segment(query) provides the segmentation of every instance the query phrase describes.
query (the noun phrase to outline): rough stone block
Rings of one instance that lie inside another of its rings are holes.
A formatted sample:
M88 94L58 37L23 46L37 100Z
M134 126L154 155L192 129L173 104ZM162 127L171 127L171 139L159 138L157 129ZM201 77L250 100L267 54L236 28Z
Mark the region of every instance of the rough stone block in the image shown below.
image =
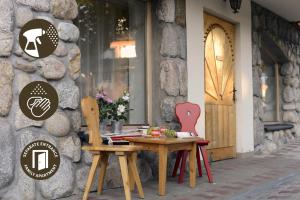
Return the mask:
M60 22L57 29L58 33L60 39L69 42L76 42L78 40L79 36L79 30L75 25L70 23Z
M79 138L75 135L60 139L59 144L59 149L61 154L66 156L72 160L74 162L79 162L81 157L81 143Z
M37 68L37 64L34 62L30 62L20 57L13 56L12 61L12 65L13 63L14 68L21 70L25 72L29 72L30 73L35 72Z
M293 103L289 103L291 104L283 104L282 108L284 109L282 110L295 110L296 109L296 105Z
M297 114L298 113L291 111L285 111L283 114L283 121L286 122L290 122L294 123L297 122L298 119Z
M21 111L19 107L18 107L16 111L15 118L15 126L16 130L20 130L20 129L32 126L39 127L41 127L42 126L44 121L38 121L30 119L24 115L22 111Z
M277 146L274 142L267 140L264 145L265 149L265 153L271 153L277 150Z
M69 51L69 56L68 54L69 62L69 67L68 65L69 72L73 80L77 79L80 75L81 65L81 59L80 48L79 50L78 46L74 45Z
M159 20L166 22L174 22L175 20L175 4L174 0L159 0L157 10L157 16Z
M15 142L12 132L11 127L8 121L3 119L4 118L0 118L0 153L1 151L0 158L0 189L1 189L8 185L12 180L14 176L14 171L15 161L14 157L15 157Z
M6 56L4 57L10 56L13 48L14 40L13 42L14 38L13 33L9 32L4 32L0 30L0 56Z
M72 131L77 132L79 132L81 127L81 120L82 120L81 116L81 112L77 110L75 111L69 110L65 110L66 114L67 114L69 119L70 119Z
M186 65L185 61L184 61L180 59L168 59L163 61L162 61L160 65L161 66L160 81L161 85L161 89L165 90L166 93L170 96L178 96L179 94L183 96L187 95L187 72Z
M47 79L54 80L60 79L64 77L66 70L64 63L63 63L58 59L53 56L52 56L41 59L39 62L39 66L41 67L39 71L40 75Z
M161 113L162 119L166 121L167 122L171 122L174 118L175 120L175 98L173 97L166 97L162 102L160 107L161 109Z
M87 165L91 165L92 163L92 153L91 153L87 151L82 151L82 161Z
M40 191L43 197L47 199L55 199L67 196L72 194L74 186L75 174L74 166L73 166L71 161L63 156L61 156L60 166L59 166L58 170L53 176L48 179L41 181L37 182L38 185L40 189Z
M262 99L258 97L254 97L253 100L254 117L255 119L259 119L262 120L263 118L264 111L263 108L263 103Z
M46 12L50 10L50 5L49 0L16 0L17 3L22 4L28 6L29 6L33 9L37 11L39 11Z
M12 103L12 82L14 75L14 74L11 62L9 60L5 59L1 59L0 62L0 98L0 116L5 116L9 113Z
M68 53L68 51L65 44L61 39L58 43L58 45L54 52L53 51L54 55L55 55L59 57L63 57L67 55Z
M65 136L69 133L70 129L70 121L66 114L65 113L61 111L57 111L49 118L45 121L45 127L46 129L51 135L59 137Z
M281 66L281 75L285 76L287 75L291 75L293 72L294 68L293 63L289 62L284 64Z
M260 65L262 63L260 50L257 44L253 44L252 47L252 65Z
M284 78L283 81L285 85L290 86L294 88L299 88L299 78L295 77L288 76Z
M27 73L24 73L20 72L22 73L17 73L15 76L14 81L14 85L13 90L14 94L19 94L26 85L30 83L31 79L28 75Z
M78 14L78 8L76 0L52 0L51 3L51 12L55 17L60 19L71 20L76 18Z
M0 31L8 32L12 31L13 23L13 1L11 0L0 0L0 11L1 9L0 16Z
M151 167L147 161L142 158L138 158L137 162L137 166L139 173L141 181L141 182L145 182L150 180L153 176L152 175L152 171Z
M300 103L296 103L295 108L296 106L296 111L299 112L300 112Z
M264 139L264 126L262 122L260 120L256 119L255 121L254 119L254 143L255 145L262 144Z
M17 26L21 28L24 25L29 21L33 19L33 12L27 7L17 7L15 12L16 24Z
M169 24L165 24L165 25L162 32L162 38L161 47L160 51L161 55L169 57L179 57L185 59L186 57L186 34L185 29L178 25L171 24L167 23Z
M290 86L286 86L283 91L283 100L287 103L289 103L295 100L295 95L294 91Z
M261 80L260 78L261 70L260 68L255 66L255 67L252 68L253 85L253 95L259 97L261 97Z
M83 166L78 169L77 168L76 175L76 179L77 187L82 191L84 191L88 175L89 171L90 171L90 167L88 166ZM96 178L93 181L90 192L97 191L98 182ZM99 170L97 170L96 173L95 177L99 177ZM105 183L104 188L106 185Z
M35 188L35 180L26 175L21 167L19 159L18 158L15 165L17 166L16 169L17 179L14 183L11 188L3 197L4 200L12 199L13 200L25 199L28 200L34 200L36 199ZM17 135L16 146L17 155L20 155L26 145L30 143L31 141L35 140L32 130L26 129L24 129L21 131L16 132Z
M58 93L59 99L59 106L64 109L67 108L72 109L76 109L79 105L79 88L75 85L74 81L67 79L68 80L63 80L56 84L55 87Z

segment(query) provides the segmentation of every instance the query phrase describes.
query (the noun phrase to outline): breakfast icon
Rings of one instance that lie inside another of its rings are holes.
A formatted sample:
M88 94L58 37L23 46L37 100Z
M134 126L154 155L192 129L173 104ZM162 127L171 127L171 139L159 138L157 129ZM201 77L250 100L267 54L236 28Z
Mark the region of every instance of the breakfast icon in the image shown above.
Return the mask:
M58 35L57 31L54 26L54 25L47 21L42 19L33 19L25 24L22 28L19 35L19 41L20 45L24 52L30 56L37 58L43 58L49 56L56 48L58 44Z
M44 120L48 118L53 115L56 110L58 106L58 96L56 91L49 83L41 81L36 81L30 83L24 87L24 88L21 92L19 98L19 104L22 111L28 118L35 120Z

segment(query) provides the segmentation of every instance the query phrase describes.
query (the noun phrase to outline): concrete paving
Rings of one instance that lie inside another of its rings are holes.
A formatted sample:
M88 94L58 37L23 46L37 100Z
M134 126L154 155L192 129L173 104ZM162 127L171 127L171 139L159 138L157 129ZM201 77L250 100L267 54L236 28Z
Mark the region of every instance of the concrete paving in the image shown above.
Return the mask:
M178 184L175 178L168 177L167 184L167 195L163 197L157 196L157 189L158 183L156 179L143 184L144 191L146 200L222 200L270 200L300 200L300 139L294 143L285 145L278 152L265 156L252 156L248 158L231 159L212 163L212 169L214 177L214 184L209 184L205 172L202 177L197 177L197 186L193 189L189 187L188 177L183 184ZM94 193L90 193L90 200L124 200L124 195L123 188L105 190L101 196ZM83 196L78 195L64 198L64 200L79 200ZM136 191L132 193L133 199L138 199Z

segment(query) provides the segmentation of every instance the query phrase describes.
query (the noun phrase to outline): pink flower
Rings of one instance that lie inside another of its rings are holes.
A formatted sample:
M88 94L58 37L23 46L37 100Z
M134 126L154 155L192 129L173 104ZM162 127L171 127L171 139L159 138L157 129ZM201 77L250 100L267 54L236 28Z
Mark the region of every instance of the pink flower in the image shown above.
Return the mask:
M96 99L99 99L97 100L102 99L104 98L104 97L103 93L99 93L97 94L96 95Z
M99 92L97 95L96 93L96 98L97 100L102 99L108 103L113 103L113 100L109 97L108 97L106 92L104 91Z
M113 100L111 98L107 97L103 99L109 103L113 103Z

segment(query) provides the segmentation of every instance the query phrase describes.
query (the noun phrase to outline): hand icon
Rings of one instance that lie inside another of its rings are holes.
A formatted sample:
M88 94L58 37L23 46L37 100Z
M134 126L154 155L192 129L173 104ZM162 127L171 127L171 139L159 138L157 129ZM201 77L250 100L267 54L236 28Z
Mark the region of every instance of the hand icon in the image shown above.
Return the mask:
M51 104L49 99L40 97L30 97L27 101L27 107L31 110L31 114L35 117L38 118L43 116L50 108L50 104Z

